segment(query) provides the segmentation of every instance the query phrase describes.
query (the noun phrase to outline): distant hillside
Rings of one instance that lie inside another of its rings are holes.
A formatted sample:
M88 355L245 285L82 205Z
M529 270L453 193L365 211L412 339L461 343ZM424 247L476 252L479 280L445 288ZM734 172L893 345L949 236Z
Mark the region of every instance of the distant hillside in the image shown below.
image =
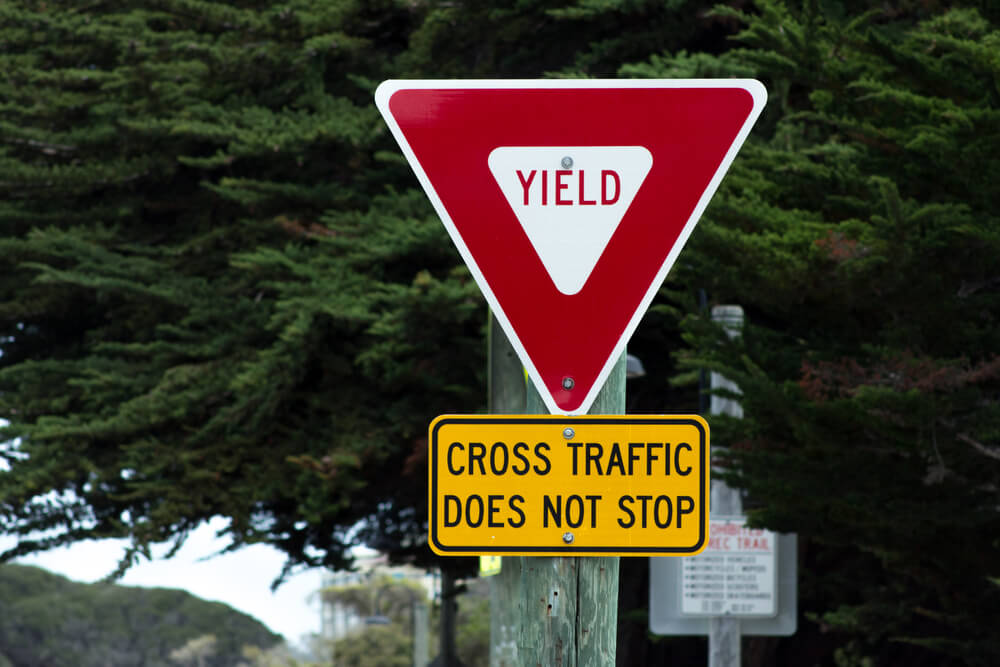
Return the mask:
M169 654L196 638L211 634L216 637L215 652L203 662L204 667L235 667L241 663L241 648L246 645L268 648L282 639L256 620L221 603L205 601L181 590L139 588L100 583L80 584L33 566L0 564L0 667L180 667L180 663L172 661Z

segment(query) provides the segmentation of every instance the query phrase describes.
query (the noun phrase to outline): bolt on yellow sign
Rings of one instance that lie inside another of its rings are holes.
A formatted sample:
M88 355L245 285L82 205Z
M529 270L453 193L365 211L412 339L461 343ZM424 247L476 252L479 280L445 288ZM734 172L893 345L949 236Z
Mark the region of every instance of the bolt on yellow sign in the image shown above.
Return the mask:
M709 522L710 457L708 423L694 415L561 416L557 415L443 415L434 420L429 427L429 539L432 549L440 555L503 555L646 556L695 555L706 547Z

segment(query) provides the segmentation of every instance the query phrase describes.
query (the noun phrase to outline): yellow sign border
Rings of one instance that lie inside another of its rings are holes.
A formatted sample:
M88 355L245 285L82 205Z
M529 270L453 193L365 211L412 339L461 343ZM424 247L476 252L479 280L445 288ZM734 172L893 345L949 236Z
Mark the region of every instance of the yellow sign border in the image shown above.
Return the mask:
M710 508L710 480L711 470L709 428L707 422L699 415L587 415L577 416L555 415L486 415L449 414L436 417L429 426L428 455L428 532L429 546L437 555L448 556L503 555L550 556L693 556L705 549L708 540ZM578 546L571 544L556 546L523 546L444 545L438 538L440 519L436 498L439 486L437 476L440 465L438 434L443 426L450 424L479 425L499 424L512 425L550 425L554 422L567 427L584 424L597 425L683 426L694 427L698 433L697 458L703 469L699 476L698 521L699 531L697 541L689 546L665 546L661 547L609 545L601 546Z

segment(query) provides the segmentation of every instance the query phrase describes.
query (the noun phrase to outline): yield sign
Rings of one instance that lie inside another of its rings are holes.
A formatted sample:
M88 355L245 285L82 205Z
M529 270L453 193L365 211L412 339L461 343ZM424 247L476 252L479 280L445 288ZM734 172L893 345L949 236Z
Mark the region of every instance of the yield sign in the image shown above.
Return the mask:
M559 80L385 81L376 92L376 104L551 413L580 414L588 410L761 111L767 97L763 86L756 80Z

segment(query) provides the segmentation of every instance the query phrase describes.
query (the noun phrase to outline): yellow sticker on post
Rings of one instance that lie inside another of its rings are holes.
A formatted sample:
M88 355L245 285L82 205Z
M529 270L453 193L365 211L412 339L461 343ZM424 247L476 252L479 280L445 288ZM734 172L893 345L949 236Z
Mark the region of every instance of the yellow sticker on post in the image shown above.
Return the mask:
M704 419L695 415L441 415L429 427L429 543L439 555L622 556L692 556L706 548L709 526L710 464L709 428Z

